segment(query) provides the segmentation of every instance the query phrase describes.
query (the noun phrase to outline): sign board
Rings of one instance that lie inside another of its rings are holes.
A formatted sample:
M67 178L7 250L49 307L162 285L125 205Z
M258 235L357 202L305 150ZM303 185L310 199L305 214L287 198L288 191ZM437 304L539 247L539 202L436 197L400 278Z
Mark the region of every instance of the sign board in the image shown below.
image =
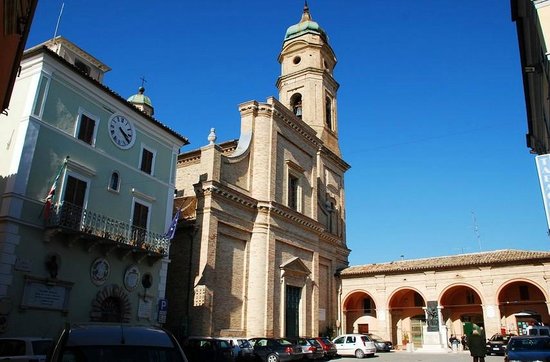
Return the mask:
M158 305L158 323L162 324L166 323L167 311L167 299L160 299Z
M545 155L540 155L535 158L536 162L537 170L542 193L544 206L547 222L548 227L550 228L550 153Z

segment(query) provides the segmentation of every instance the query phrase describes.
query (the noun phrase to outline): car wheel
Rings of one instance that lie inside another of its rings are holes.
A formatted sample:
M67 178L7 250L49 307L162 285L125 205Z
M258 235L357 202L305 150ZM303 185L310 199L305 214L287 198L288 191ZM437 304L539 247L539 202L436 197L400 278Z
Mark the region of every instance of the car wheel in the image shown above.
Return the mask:
M279 362L279 359L277 355L273 353L269 354L266 358L266 362Z
M362 357L363 359L365 355L363 351L359 349L358 348L355 352L355 357L361 359Z

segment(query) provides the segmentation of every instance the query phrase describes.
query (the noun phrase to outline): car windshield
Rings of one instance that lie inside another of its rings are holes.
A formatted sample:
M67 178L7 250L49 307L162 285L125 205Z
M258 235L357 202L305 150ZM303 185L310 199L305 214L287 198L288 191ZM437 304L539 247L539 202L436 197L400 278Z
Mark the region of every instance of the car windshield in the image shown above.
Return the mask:
M16 339L10 340L0 340L0 357L18 356L22 356L26 354L25 341Z
M282 345L291 345L293 344L289 341L285 339L278 339L277 341Z
M379 336L374 334L369 334L368 336L373 340L377 341L381 341L383 339Z
M329 340L331 339L325 338L321 338L322 341L326 344L330 344L333 343Z
M369 337L364 335L362 336L361 337L361 338L363 342L367 342L371 341Z
M185 362L178 350L174 348L156 347L124 346L80 346L76 347L68 347L62 352L62 362L145 362L152 361L175 362Z
M523 339L515 339L511 340L510 344L509 349L513 351L532 350L550 350L550 338L525 338Z

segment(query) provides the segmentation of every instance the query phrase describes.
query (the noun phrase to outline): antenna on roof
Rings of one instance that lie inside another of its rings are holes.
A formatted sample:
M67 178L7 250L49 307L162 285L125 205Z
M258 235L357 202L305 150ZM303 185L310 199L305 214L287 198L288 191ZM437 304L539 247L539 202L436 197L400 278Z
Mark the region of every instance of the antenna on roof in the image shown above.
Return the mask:
M481 241L476 216L474 211L472 211L473 224L473 228L479 247L479 251L482 251Z
M64 2L62 2L62 3L59 15L55 29L53 37L54 41L56 37L63 12L64 6Z

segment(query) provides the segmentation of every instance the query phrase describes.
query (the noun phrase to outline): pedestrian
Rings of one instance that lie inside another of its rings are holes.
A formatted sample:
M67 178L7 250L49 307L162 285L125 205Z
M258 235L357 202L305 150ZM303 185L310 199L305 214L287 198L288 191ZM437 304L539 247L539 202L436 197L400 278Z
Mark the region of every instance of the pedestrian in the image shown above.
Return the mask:
M454 350L454 351L458 350L458 346L459 342L455 335L453 334L452 333L449 339L450 348Z
M470 354L473 358L473 362L485 362L486 348L485 342L483 338L479 333L478 330L473 330L472 334L468 337L468 346L470 350Z
M464 333L461 337L461 342L463 349L463 350L467 350L467 338L465 334Z

